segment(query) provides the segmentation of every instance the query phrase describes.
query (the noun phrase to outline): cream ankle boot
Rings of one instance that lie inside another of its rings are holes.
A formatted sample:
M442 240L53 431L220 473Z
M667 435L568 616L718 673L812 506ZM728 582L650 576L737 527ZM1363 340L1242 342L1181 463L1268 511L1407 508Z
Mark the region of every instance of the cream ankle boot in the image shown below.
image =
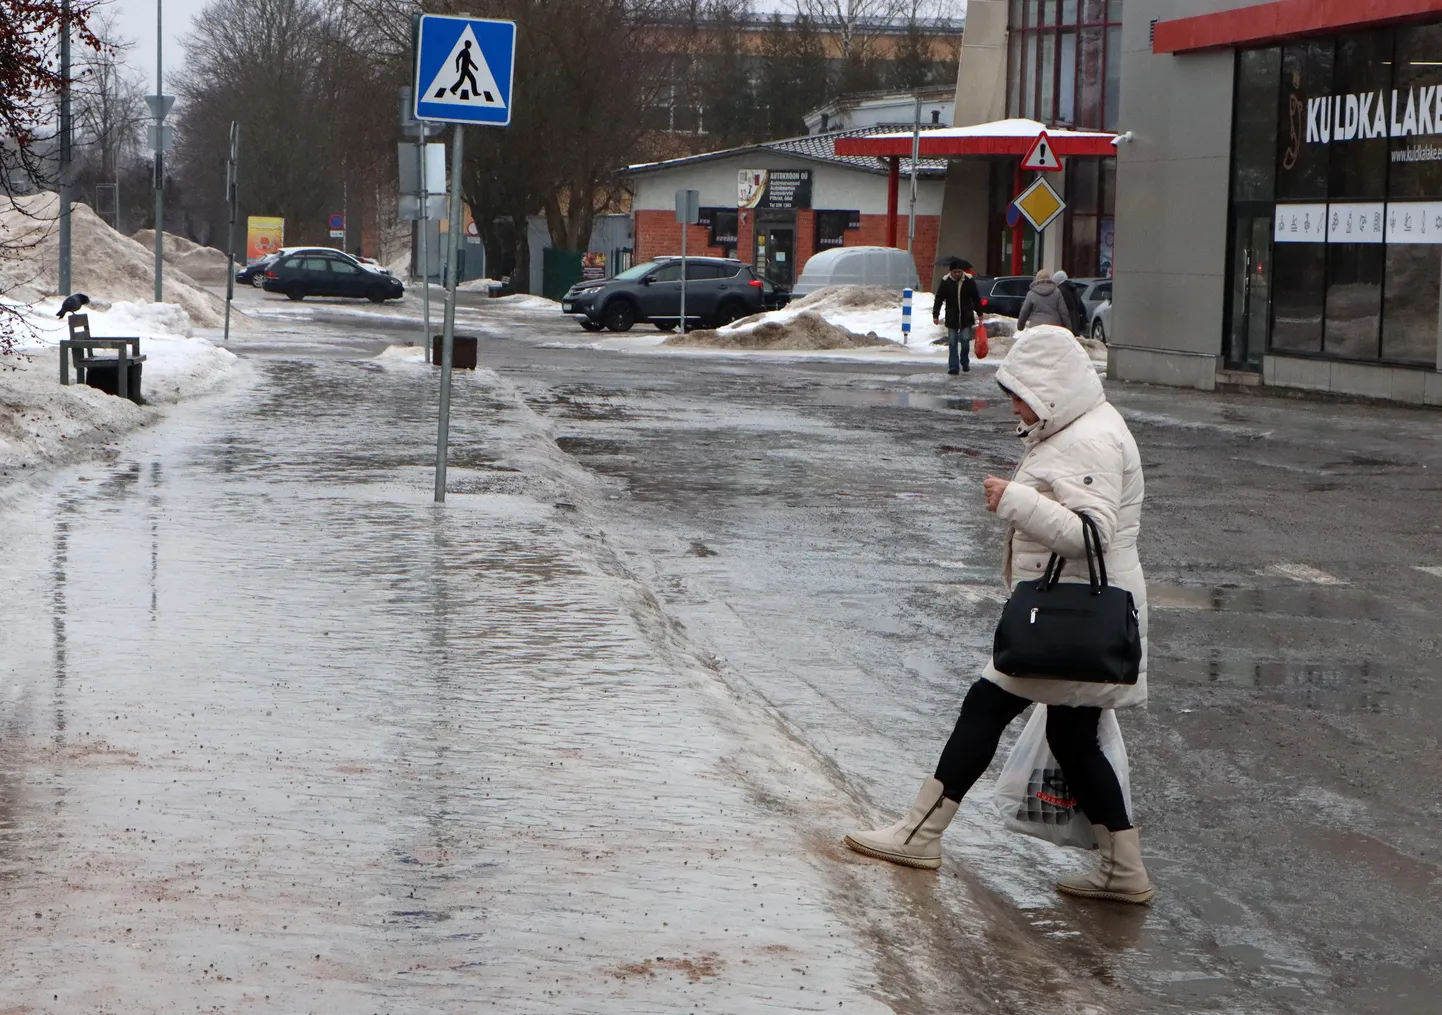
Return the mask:
M925 869L937 869L941 864L940 836L956 813L959 804L944 797L944 785L936 778L928 778L907 815L895 824L879 829L854 832L844 837L845 845L858 853L906 866Z
M1152 899L1154 892L1141 858L1138 832L1135 828L1112 833L1102 825L1094 825L1094 829L1098 842L1099 866L1088 873L1061 879L1056 886L1061 892L1076 896L1140 904L1146 904Z

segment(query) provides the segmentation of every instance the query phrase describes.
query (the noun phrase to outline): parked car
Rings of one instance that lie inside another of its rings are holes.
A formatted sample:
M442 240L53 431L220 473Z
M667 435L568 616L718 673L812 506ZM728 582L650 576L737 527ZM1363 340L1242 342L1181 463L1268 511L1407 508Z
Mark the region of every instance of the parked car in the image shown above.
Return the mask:
M1110 298L1108 298L1096 308L1092 316L1090 333L1093 338L1103 343L1107 343L1111 325L1110 321L1112 306Z
M975 279L984 312L1009 317L1017 317L1031 284L1034 280L1034 276L1015 276L983 277L979 276Z
M389 273L366 266L340 251L324 248L301 248L289 253L283 252L265 269L263 287L266 291L283 293L292 300L301 300L308 296L327 296L365 298L377 303L404 296L404 285Z
M280 258L297 254L315 254L336 257L373 269L387 275L392 274L372 258L356 258L336 248L305 246L282 248L255 261L238 270L236 274L236 281L241 284L249 284L262 289L267 270Z
M1083 307L1084 317L1081 332L1088 335L1097 308L1111 298L1112 278L1091 278L1089 279L1069 279L1066 284L1077 290Z
M828 249L814 255L807 262L793 291L796 296L807 295L823 287L841 285L869 285L882 286L898 291L905 288L919 289L919 281L913 256L903 249L879 246L854 246Z
M577 317L582 328L591 331L607 330L625 332L638 322L649 321L662 330L674 330L680 322L681 266L680 258L662 258L635 266L611 278L578 282L562 297L562 312ZM710 257L686 258L686 316L688 328L698 323L714 328L740 318L785 305L790 294L739 260Z

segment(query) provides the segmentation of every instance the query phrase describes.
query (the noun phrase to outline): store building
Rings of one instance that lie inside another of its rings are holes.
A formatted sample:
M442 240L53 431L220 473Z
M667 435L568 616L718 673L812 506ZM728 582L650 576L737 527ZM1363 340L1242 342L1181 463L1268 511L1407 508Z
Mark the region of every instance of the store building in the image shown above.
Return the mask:
M1110 371L1117 378L1211 388L1224 384L1265 384L1442 405L1442 6L1435 0L1276 0L1248 5L1207 0L1130 0L1123 29L1119 128L1131 136L1118 155L1116 223L1118 241Z
M622 172L632 188L635 263L681 252L682 226L675 220L675 191L685 189L699 190L702 222L689 227L686 237L687 252L694 255L740 257L780 284L794 284L811 255L835 246L878 245L906 247L910 225L910 181L894 178L885 162L873 156L836 155L836 142L854 132L840 132L771 142L630 167ZM913 253L923 285L931 278L944 183L945 161L923 158L918 167Z

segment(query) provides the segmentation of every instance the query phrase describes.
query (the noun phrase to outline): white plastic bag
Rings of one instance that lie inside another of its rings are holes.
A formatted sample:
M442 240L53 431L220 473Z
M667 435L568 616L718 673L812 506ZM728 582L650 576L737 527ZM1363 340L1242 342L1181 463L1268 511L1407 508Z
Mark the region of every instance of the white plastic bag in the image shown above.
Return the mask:
M1059 765L1046 743L1046 706L1037 705L1016 743L997 781L994 798L1007 829L1047 840L1061 846L1095 849L1097 845L1090 821L1077 805L1067 786ZM1119 781L1128 815L1132 812L1127 754L1114 711L1106 708L1102 713L1098 727L1099 742Z

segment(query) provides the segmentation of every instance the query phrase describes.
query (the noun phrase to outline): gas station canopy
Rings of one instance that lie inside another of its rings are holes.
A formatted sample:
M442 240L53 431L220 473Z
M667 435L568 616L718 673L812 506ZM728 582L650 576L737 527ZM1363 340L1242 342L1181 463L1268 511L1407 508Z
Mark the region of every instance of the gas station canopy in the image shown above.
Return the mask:
M1023 156L1039 133L1045 130L1057 156L1114 156L1116 152L1113 142L1116 135L1110 132L1080 131L1047 127L1039 121L1016 118L962 127L923 130L920 135L920 156L928 158L974 156ZM903 132L836 139L835 146L838 155L908 158L912 155L913 133Z

